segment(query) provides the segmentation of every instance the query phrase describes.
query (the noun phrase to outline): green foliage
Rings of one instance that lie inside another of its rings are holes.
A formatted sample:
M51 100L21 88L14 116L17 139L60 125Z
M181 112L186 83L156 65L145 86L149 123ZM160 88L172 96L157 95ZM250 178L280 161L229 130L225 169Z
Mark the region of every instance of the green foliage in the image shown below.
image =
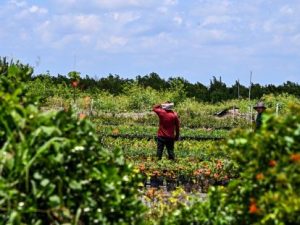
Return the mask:
M151 88L143 88L143 87L136 84L135 84L128 87L127 86L126 92L129 98L128 106L130 110L137 111L148 109L150 109L158 100L158 92Z
M182 211L176 211L169 217L163 219L164 223L169 224L267 224L300 224L300 197L299 193L300 183L300 109L299 105L291 105L287 115L283 117L277 117L274 115L267 115L261 130L255 133L249 131L239 132L228 140L228 144L224 150L230 153L232 159L239 167L240 178L230 182L229 186L225 188L212 188L206 202L202 203L197 202L191 207L182 205Z
M184 84L184 80L181 78L172 78L174 79L170 79L170 83L171 87L166 98L172 102L173 102L176 104L177 104L185 100L186 98L186 92Z
M80 73L76 71L72 71L68 73L68 77L72 80L75 81L79 81L80 77Z
M62 111L41 113L30 98L26 98L24 81L30 78L32 71L30 67L15 63L8 64L0 59L1 70L0 79L0 184L0 224L136 224L140 223L143 210L141 203L137 200L136 191L139 180L138 174L133 171L133 167L125 162L123 155L118 150L112 151L103 148L100 144L91 122L79 119L69 111Z

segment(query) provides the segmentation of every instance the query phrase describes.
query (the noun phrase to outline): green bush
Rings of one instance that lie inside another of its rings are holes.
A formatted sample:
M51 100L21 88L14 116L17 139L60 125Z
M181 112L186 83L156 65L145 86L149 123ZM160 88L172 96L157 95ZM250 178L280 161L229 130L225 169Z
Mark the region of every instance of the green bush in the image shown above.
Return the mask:
M95 133L90 121L78 118L70 112L61 111L41 113L32 99L26 96L26 90L25 81L29 79L32 73L31 67L16 63L8 63L0 58L0 149L0 224L140 224L144 209L137 197L136 193L139 177L131 165L126 164L123 156L118 150L110 151L103 148Z
M230 153L231 158L238 166L239 178L231 181L227 187L211 188L206 202L197 202L192 205L182 205L181 209L176 210L171 216L163 218L162 223L167 224L264 224L289 225L296 224L300 224L300 131L300 109L299 105L290 105L286 115L278 118L274 115L266 115L262 129L255 133L248 131L238 132L233 138L229 139L227 145L223 149Z

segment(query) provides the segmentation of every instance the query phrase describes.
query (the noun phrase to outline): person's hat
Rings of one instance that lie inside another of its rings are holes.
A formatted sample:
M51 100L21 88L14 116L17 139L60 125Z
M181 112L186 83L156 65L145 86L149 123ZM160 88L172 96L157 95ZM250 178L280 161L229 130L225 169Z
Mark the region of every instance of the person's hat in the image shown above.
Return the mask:
M256 104L253 108L255 109L260 108L266 109L266 108L263 102L258 102L257 105Z

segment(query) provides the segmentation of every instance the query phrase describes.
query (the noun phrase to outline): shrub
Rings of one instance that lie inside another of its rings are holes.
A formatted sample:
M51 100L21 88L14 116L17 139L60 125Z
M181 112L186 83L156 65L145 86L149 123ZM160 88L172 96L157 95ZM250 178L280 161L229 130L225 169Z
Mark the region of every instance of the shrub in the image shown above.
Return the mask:
M162 223L169 224L171 223L176 224L300 224L300 193L299 195L300 184L300 109L299 105L290 105L287 114L281 117L277 117L274 115L266 115L262 129L255 133L248 131L238 132L235 136L228 140L227 146L224 147L226 151L230 153L232 159L238 166L239 174L239 178L230 182L228 187L211 188L206 202L197 202L191 206L187 206L183 205L181 209L176 211L169 217L164 217Z
M41 113L36 106L31 98L26 97L26 87L23 83L32 75L32 68L18 63L7 64L4 60L0 59L1 72L0 77L0 177L0 224L61 224L65 223L78 224L139 224L142 216L143 208L136 195L136 190L139 180L137 173L133 172L132 166L125 163L123 155L117 150L112 152L105 149L101 146L99 141L90 122L84 119L79 119L69 111L47 112Z

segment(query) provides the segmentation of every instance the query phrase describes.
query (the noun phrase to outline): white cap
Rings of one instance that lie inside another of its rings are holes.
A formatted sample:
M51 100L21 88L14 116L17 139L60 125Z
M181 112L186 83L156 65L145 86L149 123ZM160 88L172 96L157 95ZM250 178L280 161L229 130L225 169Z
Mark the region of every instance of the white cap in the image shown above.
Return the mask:
M161 104L162 109L169 110L170 110L174 107L174 103L163 103L165 104Z

